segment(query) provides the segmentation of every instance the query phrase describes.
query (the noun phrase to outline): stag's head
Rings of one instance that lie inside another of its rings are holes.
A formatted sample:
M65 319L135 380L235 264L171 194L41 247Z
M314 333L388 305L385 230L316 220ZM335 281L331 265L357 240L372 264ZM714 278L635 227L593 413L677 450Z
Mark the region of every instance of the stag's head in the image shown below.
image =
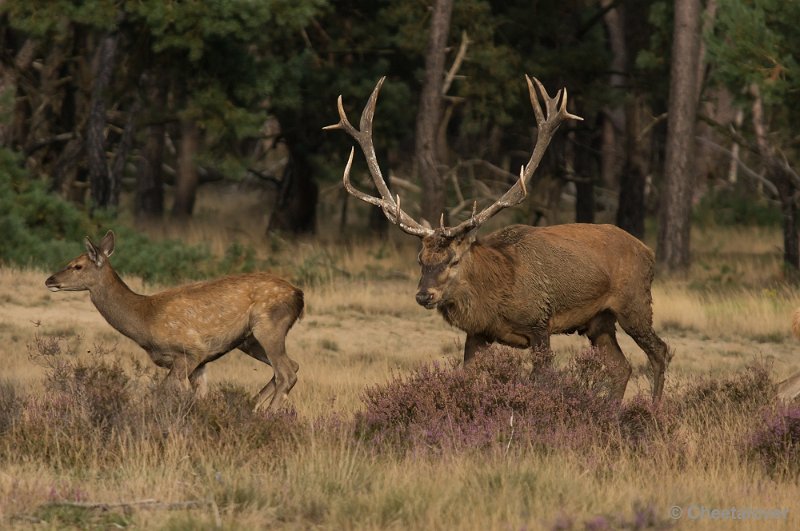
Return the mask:
M45 285L52 291L79 291L88 290L102 282L105 268L109 267L108 258L113 254L115 242L113 231L108 231L97 246L86 236L85 241L86 252L69 262L66 267L55 273L46 280Z
M417 303L428 309L433 309L440 303L449 299L452 292L458 286L462 267L468 263L470 259L469 251L475 239L475 231L457 235L447 235L440 229L422 238L422 247L418 255L418 262L421 268L421 273L416 296Z
M477 230L486 221L502 209L519 204L527 196L527 185L540 162L553 134L565 119L583 119L567 112L567 89L559 90L554 97L550 97L538 79L526 77L530 98L537 124L537 134L536 143L528 163L522 167L518 181L503 195L479 213L475 203L470 217L456 226L445 227L443 215L437 230L418 222L401 209L399 195L392 197L379 167L372 139L372 123L378 96L385 78L379 80L362 113L358 130L350 123L345 113L341 95L338 100L339 122L323 129L342 129L359 144L365 156L368 168L380 196L374 197L358 190L350 183L350 174L354 153L352 148L344 171L343 180L346 190L357 198L380 208L388 219L406 232L422 239L422 249L418 258L422 271L416 301L430 310L448 299L448 295L458 283L460 273L470 259L469 251L474 241ZM540 97L545 103L544 111L539 101Z

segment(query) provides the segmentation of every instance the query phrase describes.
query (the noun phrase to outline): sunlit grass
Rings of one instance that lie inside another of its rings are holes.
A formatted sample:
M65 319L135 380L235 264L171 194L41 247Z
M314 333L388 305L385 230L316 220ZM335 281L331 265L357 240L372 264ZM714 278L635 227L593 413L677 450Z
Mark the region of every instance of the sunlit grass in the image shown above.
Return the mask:
M330 231L320 240L268 240L261 234L262 224L250 224L232 214L228 224L201 220L181 229L147 228L152 235L206 243L216 252L224 252L232 237L256 248L258 257L303 285L307 300L306 316L288 335L288 353L300 363L298 384L289 396L305 436L278 449L244 450L234 444L225 452L200 452L186 433L168 436L157 444L122 445L110 469L103 445L93 447L79 467L52 459L16 457L0 464L0 527L31 527L31 520L12 518L37 515L36 508L55 500L117 501L151 499L164 501L215 500L224 528L362 528L552 529L558 523L584 530L586 522L600 517L615 529L650 509L660 524L669 524L668 511L672 505L700 504L711 507L795 508L800 490L796 478L773 477L741 453L742 440L760 422L758 415L708 410L699 418L682 420L673 443L653 444L645 454L614 452L608 449L543 451L515 443L509 449L451 453L378 452L363 442L355 443L346 431L318 424L317 419L334 415L346 420L362 407L365 387L384 383L425 363L460 357L464 335L415 303L417 241L392 232L386 241L341 241ZM800 305L800 290L783 280L778 230L717 228L693 233L694 264L688 279L668 279L658 275L653 291L655 327L676 352L668 373L667 396L678 396L699 377L723 378L756 359L772 361L775 380L800 368L795 341L789 335L792 310ZM46 368L30 360L28 347L36 337L68 337L78 360L97 359L96 343L111 349L102 359L116 359L139 382L163 376L138 346L115 333L95 310L86 293L48 293L42 284L49 272L0 268L0 337L3 359L2 377L26 395L44 395ZM270 368L240 353L232 353L208 366L212 389L231 382L253 394L272 376ZM181 511L134 510L127 518L138 528L210 528L216 524L212 508L205 507ZM645 357L621 331L619 340L635 368L627 396L649 392ZM584 337L562 336L553 341L561 360L586 344ZM77 527L121 525L79 514ZM681 521L687 528L714 529L719 521ZM124 278L137 291L151 293L163 288ZM796 514L770 528L795 529ZM737 522L737 529L763 529L764 522ZM243 213L257 205L242 204Z

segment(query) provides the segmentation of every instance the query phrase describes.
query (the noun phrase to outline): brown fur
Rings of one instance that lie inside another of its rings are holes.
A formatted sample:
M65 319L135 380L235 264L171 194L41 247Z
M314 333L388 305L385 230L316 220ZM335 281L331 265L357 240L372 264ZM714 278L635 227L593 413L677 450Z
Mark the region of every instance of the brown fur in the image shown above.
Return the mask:
M428 308L436 307L448 323L467 332L464 356L465 363L491 343L498 342L521 348L548 348L550 334L578 332L586 335L601 354L611 375L612 394L620 400L624 394L631 369L616 340L616 321L647 354L653 373L653 398L658 401L663 389L664 374L671 357L667 346L652 329L652 302L650 289L653 278L654 256L649 248L626 232L612 225L568 224L548 227L510 226L477 240L472 234L449 237L438 231L424 238L419 258L422 270L417 299L420 304Z
M165 381L167 385L183 387L187 381L200 397L206 393L205 365L236 348L273 367L275 375L257 396L256 409L268 402L270 409L275 409L283 402L296 381L298 364L285 353L285 335L303 313L303 292L283 279L267 273L251 273L184 285L147 296L134 293L119 277L108 260L114 250L114 235L110 230L97 247L86 239L87 252L74 259L64 269L47 278L46 285L52 290L89 291L92 302L111 326L138 343L158 366L171 369Z

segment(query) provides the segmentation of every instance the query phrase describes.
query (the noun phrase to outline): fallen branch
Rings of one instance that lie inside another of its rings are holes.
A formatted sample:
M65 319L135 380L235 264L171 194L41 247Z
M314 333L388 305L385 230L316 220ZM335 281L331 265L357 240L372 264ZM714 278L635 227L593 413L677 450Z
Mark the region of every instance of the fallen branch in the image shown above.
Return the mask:
M100 511L105 512L120 509L125 511L129 511L135 509L158 510L176 510L200 508L207 508L211 510L217 528L222 528L222 523L218 506L214 500L190 500L174 502L167 502L151 499L117 502L88 502L66 501L56 501L47 503L40 506L40 508L45 508L66 507Z

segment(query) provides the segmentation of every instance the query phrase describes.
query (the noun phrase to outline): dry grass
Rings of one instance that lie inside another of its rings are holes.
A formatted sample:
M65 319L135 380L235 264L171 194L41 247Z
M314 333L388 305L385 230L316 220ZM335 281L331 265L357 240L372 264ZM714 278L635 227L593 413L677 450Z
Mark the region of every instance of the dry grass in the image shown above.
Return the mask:
M464 336L415 304L415 243L393 233L389 242L336 244L330 234L320 241L264 243L260 234L236 225L215 228L209 221L183 234L188 241L203 241L223 250L233 233L242 241L259 244L261 257L274 255L284 271L300 271L306 280L307 315L289 334L288 352L301 364L298 384L289 397L304 435L276 449L199 451L186 434L167 437L159 444L121 445L111 468L101 445L77 467L51 458L9 457L0 466L0 527L29 527L32 518L44 520L43 527L135 526L141 528L185 529L216 526L213 505L176 511L156 510L111 511L110 515L85 510L40 508L52 500L111 501L153 499L162 501L213 500L224 528L456 528L463 529L556 528L633 528L635 520L652 513L652 527L670 525L670 506L790 508L788 521L736 523L738 529L796 529L800 486L796 477L774 477L742 455L741 442L758 421L756 415L707 413L699 420L682 422L674 440L652 445L645 454L596 448L589 452L564 449L544 452L523 445L496 451L406 454L375 450L331 426L320 426L316 419L333 414L348 420L361 406L363 389L431 361L459 356ZM800 368L789 332L792 309L800 305L800 291L781 284L778 232L718 230L696 236L695 265L688 280L658 280L653 293L657 329L677 352L668 373L667 395L676 396L700 375L716 379L729 375L756 359L771 361L776 380ZM45 368L31 361L28 347L39 337L58 338L84 361L115 344L111 359L119 359L128 374L136 374L137 365L158 374L139 347L114 332L96 312L85 293L48 293L43 286L45 272L0 269L0 340L3 346L3 379L28 396L47 395ZM272 375L269 368L239 353L231 353L209 366L212 389L228 382L254 392ZM636 369L626 397L649 391L644 354L622 333L619 341ZM552 341L561 364L586 344L582 337L561 335ZM721 523L707 519L682 523L693 528L714 529ZM153 292L155 288L126 278L137 291Z

